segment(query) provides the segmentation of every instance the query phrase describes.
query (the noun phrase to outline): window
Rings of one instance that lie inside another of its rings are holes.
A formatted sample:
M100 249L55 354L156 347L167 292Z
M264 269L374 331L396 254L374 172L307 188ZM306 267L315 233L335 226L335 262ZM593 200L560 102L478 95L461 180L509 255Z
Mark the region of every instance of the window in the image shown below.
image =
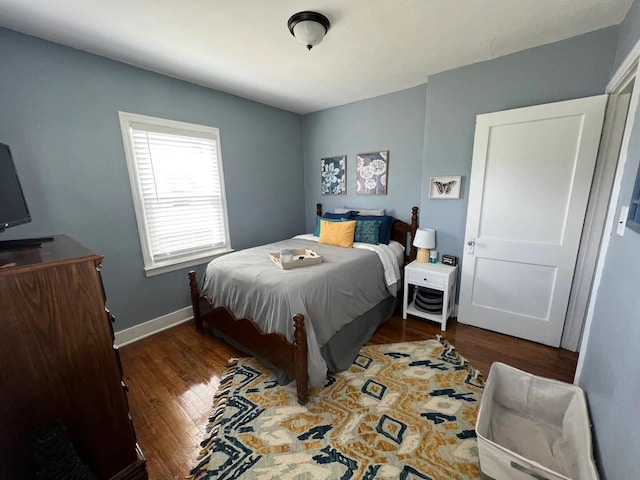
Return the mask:
M627 221L627 227L636 232L640 234L640 167L639 167L634 188L630 206L629 211L629 215Z
M229 233L220 143L219 130L215 128L120 112L120 121L144 260L146 276L150 276L205 262L212 257L231 250Z

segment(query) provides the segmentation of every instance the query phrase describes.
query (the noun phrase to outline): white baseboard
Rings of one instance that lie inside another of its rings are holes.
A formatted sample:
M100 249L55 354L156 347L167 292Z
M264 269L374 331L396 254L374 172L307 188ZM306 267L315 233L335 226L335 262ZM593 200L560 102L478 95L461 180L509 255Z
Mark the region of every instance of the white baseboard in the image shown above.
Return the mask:
M159 332L193 319L192 307L190 306L162 316L121 331L115 332L115 346L121 347L145 338Z

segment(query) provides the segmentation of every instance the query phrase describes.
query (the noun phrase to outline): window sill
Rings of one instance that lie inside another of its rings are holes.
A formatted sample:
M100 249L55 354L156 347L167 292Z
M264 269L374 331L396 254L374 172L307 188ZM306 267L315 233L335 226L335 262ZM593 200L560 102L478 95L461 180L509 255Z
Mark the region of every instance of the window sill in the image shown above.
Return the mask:
M189 258L182 260L177 260L170 263L160 265L145 267L145 276L150 277L190 267L207 263L217 257L235 251L229 247L228 249L223 249L201 257Z

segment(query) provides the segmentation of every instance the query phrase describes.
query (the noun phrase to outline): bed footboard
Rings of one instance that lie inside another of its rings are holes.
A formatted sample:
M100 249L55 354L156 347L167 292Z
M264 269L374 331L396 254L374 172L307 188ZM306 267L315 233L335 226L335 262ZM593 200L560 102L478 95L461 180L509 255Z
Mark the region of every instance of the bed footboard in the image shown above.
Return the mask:
M213 328L257 357L264 359L296 381L297 399L299 404L306 404L308 400L307 338L302 314L297 314L293 317L294 327L294 340L292 344L280 333L263 333L251 318L246 317L238 319L226 306L213 306L207 297L201 294L198 284L196 271L190 271L188 275L190 288L192 307L196 328L202 331L205 323Z

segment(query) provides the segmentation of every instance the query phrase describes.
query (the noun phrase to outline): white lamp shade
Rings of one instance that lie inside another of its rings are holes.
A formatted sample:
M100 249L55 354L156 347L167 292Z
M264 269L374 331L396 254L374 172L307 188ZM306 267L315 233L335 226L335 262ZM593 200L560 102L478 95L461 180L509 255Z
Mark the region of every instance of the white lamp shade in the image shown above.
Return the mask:
M418 248L431 249L435 248L436 244L435 231L434 229L418 229L414 238L413 245Z
M302 21L296 24L293 28L293 34L297 40L308 48L317 46L323 39L326 33L325 27L316 21L306 20L308 21Z

